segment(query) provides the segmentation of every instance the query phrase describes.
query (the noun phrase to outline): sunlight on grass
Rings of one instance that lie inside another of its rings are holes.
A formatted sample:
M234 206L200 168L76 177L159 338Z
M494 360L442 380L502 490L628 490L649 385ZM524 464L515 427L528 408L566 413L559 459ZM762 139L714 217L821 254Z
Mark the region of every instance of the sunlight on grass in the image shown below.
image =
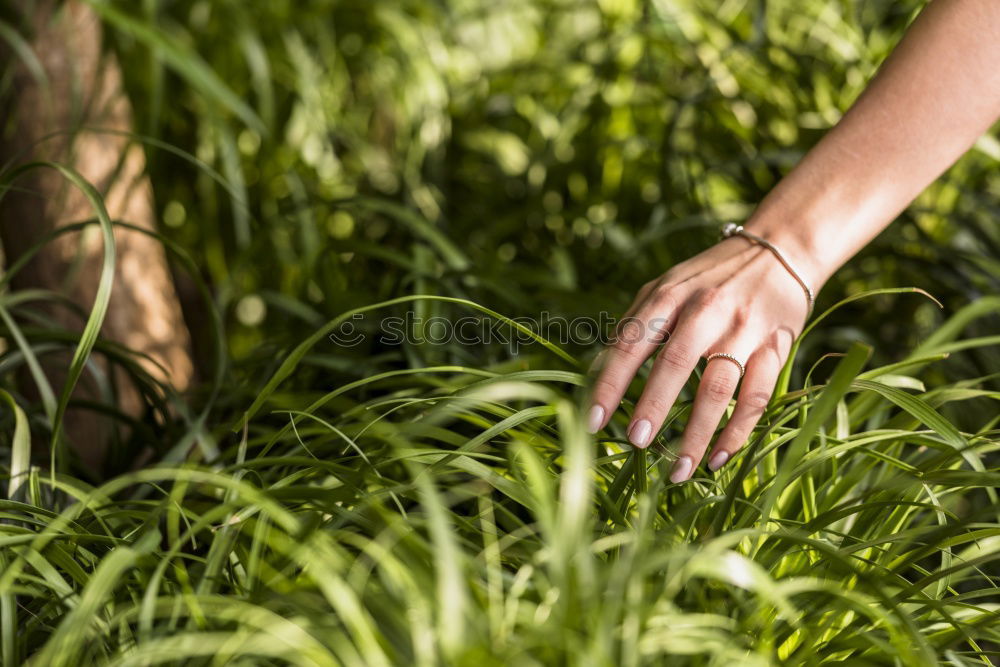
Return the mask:
M7 262L0 289L0 647L3 665L521 665L993 664L1000 644L1000 508L997 260L995 138L985 140L825 289L762 421L747 444L718 474L700 466L686 484L668 482L677 440L689 412L694 377L650 450L634 450L624 437L634 390L601 434L587 436L581 412L596 344L563 344L525 325L523 318L621 312L642 282L714 241L719 221L744 215L856 96L916 9L918 2L654 2L565 0L481 2L274 0L267 3L87 0L100 16L136 107L134 141L144 147L163 223L160 235L108 217L97 188L60 164L0 169L0 197L15 188L22 169L56 169L93 206L93 219L76 221ZM114 229L141 231L163 243L183 287L202 385L183 397L142 370L135 354L98 336L113 285L103 280L97 304L67 304L59 293L11 289L10 281L51 238L89 228L101 233L105 274L115 263ZM99 411L126 433L109 479L89 478L62 447L61 422L69 407ZM422 320L481 317L525 343L433 344L425 330L405 345L379 339L378 318L414 313ZM80 377L100 379L99 356L139 388L144 415L129 419L116 409L117 384L107 380L108 404L78 404L70 394ZM36 72L29 44L0 9L0 38ZM42 306L79 308L84 335L53 328ZM70 372L56 384L41 365L61 352ZM353 347L330 338L347 322L366 335Z

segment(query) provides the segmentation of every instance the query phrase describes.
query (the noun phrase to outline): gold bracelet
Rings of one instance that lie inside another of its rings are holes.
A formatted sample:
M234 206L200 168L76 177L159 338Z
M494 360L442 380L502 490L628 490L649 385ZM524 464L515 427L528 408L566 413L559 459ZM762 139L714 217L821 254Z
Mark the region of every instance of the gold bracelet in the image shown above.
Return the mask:
M727 223L722 227L721 232L724 239L739 235L745 238L768 249L801 286L806 294L808 305L808 313L811 314L813 309L815 300L813 291L780 250L770 242L763 238L745 230L743 226L733 223Z

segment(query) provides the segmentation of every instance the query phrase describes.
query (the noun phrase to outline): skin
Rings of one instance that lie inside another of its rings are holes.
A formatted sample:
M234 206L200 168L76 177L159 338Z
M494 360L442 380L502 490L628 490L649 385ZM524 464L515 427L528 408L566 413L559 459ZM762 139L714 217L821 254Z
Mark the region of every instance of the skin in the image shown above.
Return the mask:
M778 247L816 293L834 272L881 231L1000 118L1000 0L935 0L923 11L865 91L842 119L763 200L744 227ZM709 457L709 469L718 470L740 449L763 414L789 350L809 315L804 289L768 250L735 236L678 265L642 287L625 317L633 318L630 332L602 353L589 411L589 428L594 434L606 425L640 366L660 349L628 429L629 440L640 449L649 446L698 362L717 351L731 354L744 363L747 371L741 382L739 365L725 359L713 359L705 368L671 476L675 484L687 480L701 460L734 395L737 402Z

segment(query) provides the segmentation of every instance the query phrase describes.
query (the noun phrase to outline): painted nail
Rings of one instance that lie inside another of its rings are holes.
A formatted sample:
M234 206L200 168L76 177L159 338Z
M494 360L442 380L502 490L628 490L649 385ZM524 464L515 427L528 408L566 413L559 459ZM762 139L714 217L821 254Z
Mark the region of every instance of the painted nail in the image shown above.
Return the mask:
M603 407L599 405L595 405L590 408L588 423L588 432L595 435L601 428L603 424L605 416L605 411Z
M708 466L711 471L717 471L729 460L730 456L728 452L724 451L720 451L711 457Z
M671 482L678 483L685 481L688 479L692 470L692 458L685 456L681 456L676 462L670 477Z
M651 432L651 423L647 420L643 419L633 424L628 434L631 442L636 446L640 448L645 448L649 443Z

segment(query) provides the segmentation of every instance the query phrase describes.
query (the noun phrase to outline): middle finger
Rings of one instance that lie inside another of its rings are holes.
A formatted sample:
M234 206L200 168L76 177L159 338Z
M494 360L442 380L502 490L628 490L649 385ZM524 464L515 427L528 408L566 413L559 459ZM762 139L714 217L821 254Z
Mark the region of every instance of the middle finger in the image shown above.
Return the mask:
M715 336L710 334L707 318L687 317L682 320L657 357L642 395L637 403L633 419L628 431L629 440L639 448L646 448L662 424L700 358L701 353Z

